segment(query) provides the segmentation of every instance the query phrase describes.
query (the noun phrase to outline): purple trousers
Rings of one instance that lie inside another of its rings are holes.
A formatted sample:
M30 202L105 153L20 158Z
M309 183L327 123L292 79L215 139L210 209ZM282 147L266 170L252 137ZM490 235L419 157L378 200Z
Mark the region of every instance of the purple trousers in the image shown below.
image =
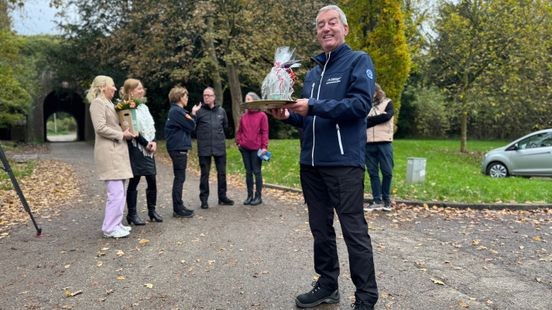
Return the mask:
M124 210L126 201L125 180L105 180L106 187L107 197L105 209L105 213L102 228L103 233L110 233L119 228L121 224L123 217Z

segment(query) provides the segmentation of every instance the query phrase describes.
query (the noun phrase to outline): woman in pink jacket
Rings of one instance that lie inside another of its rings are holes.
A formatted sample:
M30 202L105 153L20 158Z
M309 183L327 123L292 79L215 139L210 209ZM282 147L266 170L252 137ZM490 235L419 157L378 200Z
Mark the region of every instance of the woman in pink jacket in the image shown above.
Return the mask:
M268 126L268 119L266 113L253 109L247 109L240 119L239 127L236 136L236 142L242 155L243 160L246 173L247 199L242 203L245 205L258 205L262 203L261 195L263 182L261 169L262 163L260 156L267 153L268 143L268 135L269 131ZM245 97L245 102L260 100L259 96L253 92L249 92ZM254 193L253 188L254 182L256 188ZM255 176L255 182L252 181Z

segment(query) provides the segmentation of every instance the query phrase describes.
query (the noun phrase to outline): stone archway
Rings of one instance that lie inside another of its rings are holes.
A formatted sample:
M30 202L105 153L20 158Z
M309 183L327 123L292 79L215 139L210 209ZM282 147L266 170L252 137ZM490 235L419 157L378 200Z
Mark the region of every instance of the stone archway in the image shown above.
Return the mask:
M86 138L86 134L85 130L86 126L86 117L87 113L83 98L79 94L72 90L67 88L61 88L51 92L44 98L43 107L42 127L43 141L47 141L47 136L46 123L48 119L53 113L60 112L64 112L74 117L77 124L77 141L84 141Z

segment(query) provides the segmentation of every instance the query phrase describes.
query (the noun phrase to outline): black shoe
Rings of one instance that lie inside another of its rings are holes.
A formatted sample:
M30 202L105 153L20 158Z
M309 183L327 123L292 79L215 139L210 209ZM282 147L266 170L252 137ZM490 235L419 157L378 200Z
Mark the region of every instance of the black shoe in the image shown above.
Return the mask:
M129 225L133 224L137 226L141 226L146 224L145 223L137 214L132 214L134 215L127 215L127 221Z
M253 199L252 201L251 199L250 205L254 206L257 205L261 204L262 202L261 194L256 194L254 198Z
M209 207L208 203L206 202L201 202L201 209L208 209Z
M243 201L243 205L250 205L252 200L253 200L253 199L252 195L248 195L248 196L244 202Z
M183 208L183 210L174 211L173 214L174 217L181 218L190 218L194 216L194 214L193 210L188 210L190 209Z
M148 215L149 217L151 222L163 222L163 220L161 216L154 210L150 210L148 211Z
M313 282L313 289L306 293L297 296L295 300L297 306L301 308L309 308L317 306L323 303L333 304L338 303L340 298L338 289L333 291L319 286L318 282Z
M224 197L219 199L219 205L234 205L234 201L226 197Z
M374 306L372 305L370 305L361 301L355 301L355 303L351 304L351 308L352 308L355 310L373 310L374 308Z

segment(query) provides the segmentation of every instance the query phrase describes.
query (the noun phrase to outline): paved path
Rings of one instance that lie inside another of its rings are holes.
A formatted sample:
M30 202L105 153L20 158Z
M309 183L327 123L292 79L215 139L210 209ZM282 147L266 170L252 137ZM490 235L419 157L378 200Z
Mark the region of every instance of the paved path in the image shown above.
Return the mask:
M103 239L100 231L104 202L104 186L95 177L91 146L83 142L50 144L51 153L42 157L69 162L75 167L82 190L82 196L68 205L61 206L61 217L39 220L45 235L36 239L32 225L18 227L6 238L0 240L0 309L294 309L294 296L307 289L315 274L312 267L312 240L308 227L306 210L301 201L291 202L265 195L265 204L258 206L218 206L214 196L209 202L212 208L198 211L193 219L176 219L171 216L170 195L172 172L168 166L158 161L159 211L166 221L133 228L131 237L119 240ZM377 309L552 309L552 214L548 212L450 211L404 207L390 214L371 214L367 216L374 247L377 276L381 294ZM347 309L352 301L353 289L348 271L346 249L339 231L338 247L342 269L340 288L342 296L340 304L320 307L320 309ZM198 209L198 177L190 173L184 187L184 199L193 208ZM244 188L230 188L229 196L239 202L245 198ZM138 201L145 202L143 181L140 185L141 196ZM83 292L73 297L66 297L64 289L69 293ZM143 203L140 212L145 217L145 207Z

